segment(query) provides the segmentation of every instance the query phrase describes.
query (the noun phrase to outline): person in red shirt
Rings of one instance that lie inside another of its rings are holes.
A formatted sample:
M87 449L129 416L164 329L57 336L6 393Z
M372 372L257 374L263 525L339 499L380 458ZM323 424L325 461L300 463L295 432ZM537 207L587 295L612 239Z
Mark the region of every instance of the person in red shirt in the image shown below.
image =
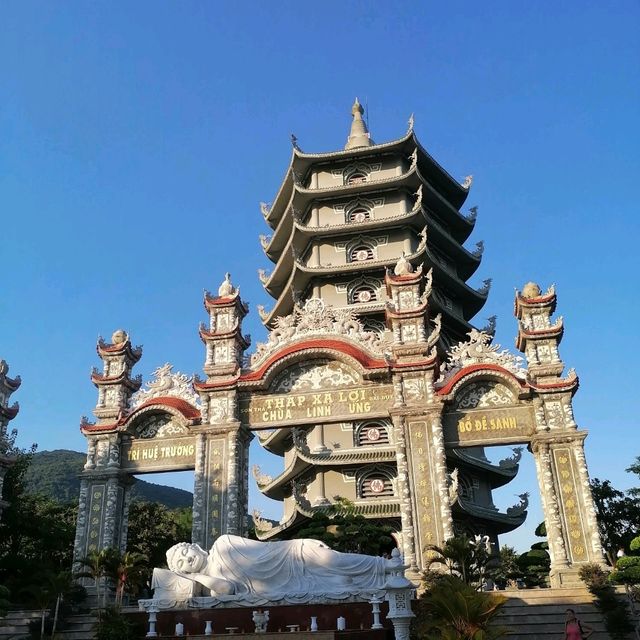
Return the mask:
M577 618L573 609L566 609L565 636L565 640L585 640L593 634L593 629L587 625L583 625Z

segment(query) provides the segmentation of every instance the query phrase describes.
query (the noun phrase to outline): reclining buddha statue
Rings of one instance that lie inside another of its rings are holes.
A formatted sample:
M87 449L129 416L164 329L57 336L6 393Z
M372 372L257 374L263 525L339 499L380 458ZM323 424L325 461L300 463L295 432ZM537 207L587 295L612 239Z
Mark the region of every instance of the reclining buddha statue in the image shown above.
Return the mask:
M276 599L278 595L303 596L309 594L354 593L383 589L390 561L380 557L336 552L320 541L311 539L265 542L246 539L235 535L223 535L216 540L209 553L196 544L183 542L175 545L166 552L168 569L155 569L153 579L154 599L184 600L197 595L208 595L227 600L231 597L260 597Z

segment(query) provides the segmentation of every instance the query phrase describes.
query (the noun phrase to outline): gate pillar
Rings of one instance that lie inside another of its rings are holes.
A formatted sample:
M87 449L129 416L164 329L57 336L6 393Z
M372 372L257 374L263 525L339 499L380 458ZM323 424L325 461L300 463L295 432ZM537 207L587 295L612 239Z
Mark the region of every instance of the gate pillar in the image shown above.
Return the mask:
M208 326L200 325L200 335L206 350L204 369L206 380L196 380L194 386L202 401L202 420L197 441L192 540L208 550L220 534L244 535L247 531L248 487L248 448L253 435L240 423L237 398L237 385L244 353L250 343L250 338L241 334L242 320L249 310L241 300L238 289L233 286L228 273L215 296L205 292L204 304L209 316Z
M603 555L584 452L585 431L579 431L573 415L572 398L578 387L578 379L573 369L563 378L564 364L560 358L558 348L564 329L561 317L552 322L551 318L556 306L556 296L553 286L544 295L536 283L529 283L516 295L515 312L520 324L516 344L525 355L528 366L528 381L533 393L536 429L530 444L535 460L547 531L551 564L550 578L552 586L569 586L579 581L578 572L581 565L589 562L604 563Z
M402 544L405 561L414 571L427 565L428 545L440 545L454 533L449 498L444 442L441 421L442 403L434 393L437 362L435 345L439 337L440 317L435 317L433 327L429 320L428 299L431 292L431 272L424 279L420 267L417 271L402 257L392 273L387 273L386 280L389 301L386 310L387 324L393 334L389 360L393 374L394 404L390 411L394 423L398 485L401 503Z
M102 374L96 369L92 370L91 379L98 390L98 401L93 413L97 419L95 425L83 417L80 427L88 442L87 459L82 473L79 506L74 547L74 564L92 552L111 547L124 550L126 544L129 491L132 481L128 474L123 474L120 469L121 437L120 433L107 433L116 427L120 417L127 407L131 395L140 388L141 382L139 378L131 378L131 371L142 355L142 348L133 348L126 332L118 329L112 336L111 343L106 343L100 338L97 345L97 351L104 364Z

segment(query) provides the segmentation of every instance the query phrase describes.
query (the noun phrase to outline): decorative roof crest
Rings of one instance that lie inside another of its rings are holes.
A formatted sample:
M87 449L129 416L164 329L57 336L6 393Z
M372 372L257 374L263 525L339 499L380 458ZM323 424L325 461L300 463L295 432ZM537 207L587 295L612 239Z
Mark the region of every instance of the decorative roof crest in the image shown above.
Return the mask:
M487 295L489 292L491 288L492 282L492 278L488 278L484 280L483 281L483 286L478 289L477 292L482 295Z
M254 464L252 468L252 473L258 487L263 487L269 485L273 481L273 477L270 475L263 474L259 465Z
M421 206L423 197L423 186L424 185L420 184L417 190L414 194L416 196L416 200L413 207L414 210L419 208Z
M269 521L262 518L262 514L260 510L254 509L252 513L252 518L254 526L257 531L265 532L271 530L273 527L273 523Z
M271 208L268 203L264 202L260 202L260 209L263 216L266 217L269 215Z
M480 330L494 338L495 334L497 320L497 315L493 315L488 318L488 323Z
M521 459L522 455L523 447L519 446L512 449L513 455L504 459L500 460L498 464L501 469L515 469L518 465Z
M414 121L415 123L414 117L414 113L411 113L408 120L408 129L407 133L409 133L413 132L414 126Z
M272 236L268 235L260 234L259 236L259 240L263 250L267 249L271 241Z
M477 206L470 207L468 211L469 211L469 215L465 218L470 222L474 222L477 218L478 210L478 206L476 205Z
M525 514L529 504L529 492L524 492L526 493L519 494L520 503L508 508L506 512L508 516L513 517L519 517Z
M401 276L410 274L414 272L414 268L412 264L406 259L404 251L403 251L394 268L394 274L397 276Z
M476 247L474 251L473 250L472 255L476 257L480 257L483 255L484 249L484 242L485 241L481 240L476 243Z
M260 280L260 282L264 285L269 280L270 274L269 274L263 269L258 269L258 276Z
M418 151L417 147L416 147L410 156L410 161L411 161L410 165L410 169L412 170L416 168L417 164L418 156Z
M506 349L502 350L499 344L492 345L492 336L486 332L473 329L468 333L469 338L467 342L454 345L449 351L447 363L443 367L444 377L448 377L465 367L480 364L490 364L497 365L509 371L520 378L524 377L523 358L512 354Z
M470 175L466 176L462 184L462 187L467 190L472 186L473 180L473 175Z
M218 289L218 297L227 297L236 294L239 290L232 285L230 273L225 273L225 278L221 284Z
M280 316L275 319L275 328L271 330L265 343L258 343L255 353L250 356L250 366L254 367L262 362L272 353L285 344L301 337L316 335L341 335L356 341L362 346L373 353L382 354L386 345L385 341L378 333L366 331L351 309L335 308L328 306L319 298L313 298L306 301L303 306L297 302L293 313L287 316Z
M129 408L134 409L146 402L154 398L167 396L179 398L198 408L200 407L200 402L198 394L193 390L193 378L179 372L172 373L173 366L169 363L157 368L153 373L155 380L145 383L145 387L141 389L131 396L129 403Z

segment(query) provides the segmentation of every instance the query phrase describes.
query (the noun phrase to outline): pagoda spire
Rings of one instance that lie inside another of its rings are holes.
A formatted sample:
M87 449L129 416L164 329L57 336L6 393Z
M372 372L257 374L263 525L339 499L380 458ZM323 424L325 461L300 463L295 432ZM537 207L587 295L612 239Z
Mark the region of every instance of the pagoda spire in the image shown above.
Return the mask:
M366 124L362 117L364 109L356 96L351 112L352 110L353 119L349 136L344 149L351 149L361 147L370 146L374 144L370 137Z

